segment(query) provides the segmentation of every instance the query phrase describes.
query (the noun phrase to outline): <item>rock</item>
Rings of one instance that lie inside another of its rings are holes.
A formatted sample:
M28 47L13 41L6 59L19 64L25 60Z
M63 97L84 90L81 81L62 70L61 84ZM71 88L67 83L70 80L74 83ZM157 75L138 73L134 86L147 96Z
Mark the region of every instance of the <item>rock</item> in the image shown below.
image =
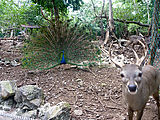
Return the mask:
M37 116L37 110L33 110L26 112L21 115L22 116L28 118L36 118Z
M14 81L1 81L0 84L0 91L1 95L0 96L3 98L1 99L5 99L9 98L9 97L14 95L16 90L17 90L17 87Z
M15 67L20 65L21 64L16 61L16 60L12 60L14 61L11 61L11 66Z
M2 99L0 96L0 110L10 111L10 110L16 106L16 103L13 98L15 97L13 96L10 97L6 99Z
M0 109L1 109L5 112L0 113L0 116L7 117L3 119L6 119L11 118L16 120L21 119L26 119L28 120L37 119L37 118L41 120L70 120L70 111L71 109L68 103L64 102L62 102L54 106L51 106L50 103L45 103L47 104L43 105L44 101L44 94L42 90L38 86L34 85L26 85L19 88L18 89L13 81L1 81L0 84L0 93L1 91L0 100ZM79 113L75 113L81 115L83 114L82 111L76 111ZM3 99L2 97L3 95Z
M11 107L6 105L4 105L2 109L5 111L10 111L11 109Z
M0 109L2 110L3 109L3 105L0 105Z
M32 110L37 108L41 106L39 105L42 105L44 101L44 94L42 90L43 89L41 89L38 87L34 85L27 85L23 86L19 88L18 89L15 94L14 99L17 103L17 107L20 107L23 111L23 107L26 106L27 106L29 110Z
M78 116L79 116L83 115L83 111L81 110L74 110L74 114Z
M5 60L4 64L5 66L9 66L10 65L10 61L9 60Z
M0 61L0 65L3 65L4 63L1 59Z
M0 120L36 120L28 117L22 116L17 116L14 111L12 113L11 111L9 112L4 111L0 111Z
M34 99L30 101L30 103L35 105L39 107L41 105L42 101L42 99L41 99L37 98L39 99Z
M52 107L51 107L47 110L43 120L70 120L70 111L71 109L68 103L64 102L60 102L60 103Z
M107 86L107 84L105 83L101 83L102 88L103 87Z
M12 118L4 116L0 116L0 120L14 120Z
M79 82L83 81L81 80L83 79L77 79L74 81Z
M51 106L50 107L50 103L47 103L43 105L39 108L38 109L39 113L38 111L38 116L39 118L43 118L45 115L47 111Z

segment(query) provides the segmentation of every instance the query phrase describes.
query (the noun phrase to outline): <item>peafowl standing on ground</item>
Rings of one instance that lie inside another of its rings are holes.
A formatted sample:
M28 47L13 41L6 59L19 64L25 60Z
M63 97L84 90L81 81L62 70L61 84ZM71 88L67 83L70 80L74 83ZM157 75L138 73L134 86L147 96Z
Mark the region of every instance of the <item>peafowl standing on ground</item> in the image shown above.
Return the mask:
M65 64L84 65L82 61L88 61L88 65L89 64L98 60L98 54L96 54L98 50L95 45L91 42L93 39L90 34L85 32L81 27L67 24L69 23L64 23L66 22L56 25L52 23L47 27L42 27L38 33L32 36L31 40L26 43L24 48L23 50L24 56L22 60L22 65L26 68L43 70L44 69L49 69L61 64Z

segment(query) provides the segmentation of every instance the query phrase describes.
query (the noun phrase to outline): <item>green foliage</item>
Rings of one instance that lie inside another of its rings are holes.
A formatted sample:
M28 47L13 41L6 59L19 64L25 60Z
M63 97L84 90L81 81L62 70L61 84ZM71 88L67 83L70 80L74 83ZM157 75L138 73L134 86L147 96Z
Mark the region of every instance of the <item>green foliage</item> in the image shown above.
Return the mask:
M85 25L85 28L87 28L91 29L94 35L96 36L96 35L100 36L101 34L101 30L100 21L101 23L100 19L97 19L95 15L95 14L98 15L101 13L102 1L97 0L93 0L95 5L96 10L94 12L93 6L92 8L92 3L90 2L87 3L82 5L79 11L74 12L70 12L69 15L70 18L74 18L74 23L80 22L84 27ZM107 21L104 19L102 19L104 31L105 31L105 29L107 25ZM108 6L105 6L104 10L107 9Z
M70 7L74 9L72 10L76 10L80 9L81 4L83 4L83 1L81 0L32 0L33 2L39 4L40 5L49 11L50 11L51 8L54 8L55 5L57 9L58 7L59 12L63 13L63 14L67 13L67 8Z
M113 9L114 17L125 20L132 21L139 21L143 23L146 23L147 21L147 10L145 5L140 3L138 4L136 4L136 6L131 2L127 3L124 3L126 4L121 3L121 6L117 6Z
M21 7L21 9L24 9L20 11L22 21L23 20L25 20L25 24L35 25L40 24L44 23L43 22L43 21L40 11L40 6L37 5L33 3L30 4L30 5L26 7L26 6Z
M115 33L118 38L126 38L128 34L128 28L127 30L128 27L129 26L123 23L119 22L116 22L115 20Z
M152 3L149 3L149 9L147 9L147 3L144 1L138 1L138 0L134 2L129 0L122 0L120 1L118 0L113 3L114 4L113 13L114 18L129 21L135 21L140 22L144 24L147 24L151 19L152 18L148 19L148 13L146 12L149 12L151 18L151 6L153 6ZM136 34L137 30L142 33L147 34L147 29L146 27L142 27L135 24L129 24L125 26L129 26L128 27L127 29L130 35L131 34ZM121 34L121 31L117 31L117 33ZM121 29L117 28L115 29L119 30ZM116 27L119 27L117 24Z
M91 41L92 41L92 37L84 31L82 27L79 26L81 25L75 25L64 22L56 25L53 23L50 24L50 26L41 28L39 32L33 36L31 40L27 43L26 44L24 48L24 57L22 61L23 66L27 68L34 69L48 69L56 66L57 65L61 64L62 62L63 56L65 60L65 63L71 64L75 64L80 65L81 62L86 61L90 61L88 64L92 61L95 61L97 57L97 53L96 55L97 50Z
M3 0L1 1L0 2L0 14L1 12L0 16L1 20L0 21L0 27L2 27L4 29L9 27L13 27L16 26L16 27L22 24L36 24L36 23L41 21L41 17L39 13L39 11L40 7L38 5L31 3L26 2L28 1L24 2L19 2L21 3L20 7L17 2L16 4L15 1L11 0Z
M136 32L140 27L137 25L133 24L129 24L128 27L128 31L132 34L136 34Z
M130 33L131 34L137 34L137 32L140 32L142 34L146 34L148 32L148 28L144 27L146 28L144 28L135 24L129 24L128 26L128 30Z

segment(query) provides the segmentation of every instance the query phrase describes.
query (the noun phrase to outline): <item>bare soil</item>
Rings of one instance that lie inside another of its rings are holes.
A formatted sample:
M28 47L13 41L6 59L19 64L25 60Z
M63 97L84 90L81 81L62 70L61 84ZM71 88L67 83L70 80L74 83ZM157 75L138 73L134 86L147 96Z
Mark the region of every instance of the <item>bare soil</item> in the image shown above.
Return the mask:
M24 69L20 66L14 67L1 65L0 72L0 80L15 80L19 87L23 85L34 84L38 86L43 89L45 96L45 100L53 105L58 103L62 101L65 101L69 103L71 107L71 116L72 120L125 120L127 117L127 112L125 104L123 101L122 96L121 83L122 85L121 79L119 75L119 70L115 68L110 68L104 67L106 68L93 67L89 70L85 69L81 69L67 65L61 65L55 68L49 69L51 70L39 71L35 72ZM0 47L1 51L0 52L0 58L4 59L5 58L13 60L14 59L20 59L21 55L19 51L14 49L17 47L11 49L9 45L13 46L11 41L3 41ZM142 120L158 120L157 114L157 110L155 102L151 97L145 108ZM78 115L73 112L76 110L82 110L82 114Z

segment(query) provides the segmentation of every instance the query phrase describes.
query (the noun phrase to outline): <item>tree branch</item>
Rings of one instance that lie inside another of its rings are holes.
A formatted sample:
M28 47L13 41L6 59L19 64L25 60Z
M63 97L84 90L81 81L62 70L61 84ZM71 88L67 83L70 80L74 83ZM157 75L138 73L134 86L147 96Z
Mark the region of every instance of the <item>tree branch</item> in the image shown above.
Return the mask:
M116 21L129 24L131 23L139 25L139 26L148 27L151 25L149 24L144 24L140 22L136 21L129 21L118 19L113 19Z
M51 21L53 21L53 9L51 7Z
M104 11L105 0L103 0L103 3L101 13L101 17Z
M114 19L114 21L122 22L123 23L130 24L131 23L136 24L140 26L146 27L150 27L150 24L144 24L140 22L136 21L130 21L118 19ZM106 16L96 16L99 18L106 18L108 21L109 17L105 15ZM160 28L160 27L159 26L159 28Z
M100 22L101 33L101 37L103 40L105 36L104 35L104 31L102 18L103 12L104 12L105 0L103 0L103 3L101 12L100 17L101 15Z
M42 16L45 20L50 21L47 17L46 18L43 12L42 8L41 7L41 12Z
M95 16L96 17L97 17L96 12L96 8L94 3L93 0L91 0L94 12Z

